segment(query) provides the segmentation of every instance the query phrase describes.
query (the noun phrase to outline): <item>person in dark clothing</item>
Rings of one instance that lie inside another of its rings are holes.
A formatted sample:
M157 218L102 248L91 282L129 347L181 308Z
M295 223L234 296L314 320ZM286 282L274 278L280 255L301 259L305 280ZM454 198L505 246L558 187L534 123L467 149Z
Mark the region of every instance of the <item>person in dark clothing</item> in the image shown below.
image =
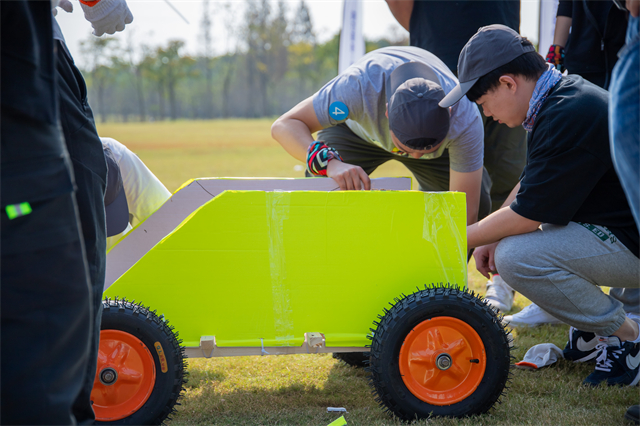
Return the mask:
M0 140L2 209L1 214L1 327L2 331L1 360L1 397L0 424L77 424L71 408L81 388L89 360L90 304L91 293L74 189L75 183L69 156L59 129L58 96L55 67L56 57L52 35L51 6L49 2L17 0L1 4L1 130Z
M53 31L57 53L57 69L61 123L67 147L73 166L77 187L77 198L92 291L91 307L92 307L90 353L83 386L72 408L78 424L93 424L95 418L90 398L96 373L102 311L102 297L106 268L106 232L104 198L107 176L107 169L102 143L97 133L92 111L88 103L86 86L83 78L66 46L62 32L54 18L53 23ZM124 0L101 0L100 19L92 21L95 31L114 33L120 25L123 29L126 23L131 22L130 12ZM85 9L85 17L92 17Z
M489 1L455 1L387 0L388 5L395 18L410 34L410 45L422 48L431 52L439 58L457 75L457 66L459 53L471 36L481 27L492 24L503 24L519 33L520 21L520 1L507 0ZM490 181L483 183L483 188L490 187L491 212L501 208L509 193L518 180L525 164L526 152L526 133L522 127L510 128L485 116L481 109L484 131L484 166ZM510 311L513 303L514 292L496 273L487 284L486 298L488 302L502 312Z
M627 12L617 8L612 1L594 0L560 0L558 7L556 25L554 36L554 43L550 48L546 58L548 62L553 63L561 73L566 68L570 74L578 74L589 81L603 88L608 89L611 73L617 60L617 54L624 44L627 25Z
M496 267L512 286L555 317L572 326L564 357L578 361L596 357L596 368L583 382L587 385L636 385L640 379L640 336L638 323L626 316L622 302L602 291L600 287L638 288L640 284L639 234L630 207L612 163L608 137L608 92L576 75L564 76L536 53L531 43L503 25L491 25L480 29L464 47L459 60L460 84L439 103L443 108L453 105L465 95L484 109L485 114L514 127L522 124L529 132L527 162L520 181L509 196L510 207L501 209L467 229L469 247L478 247L474 253L478 270L485 275ZM498 62L492 59L489 54L498 50L504 53Z

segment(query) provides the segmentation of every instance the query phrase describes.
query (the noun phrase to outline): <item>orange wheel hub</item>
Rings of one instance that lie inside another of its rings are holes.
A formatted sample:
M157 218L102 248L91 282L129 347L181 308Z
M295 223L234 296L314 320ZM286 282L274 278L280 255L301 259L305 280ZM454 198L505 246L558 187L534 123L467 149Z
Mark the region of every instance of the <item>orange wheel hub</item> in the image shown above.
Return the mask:
M412 329L403 342L399 358L399 366L403 381L412 394L421 400L433 405L449 405L462 401L474 392L482 381L486 366L486 354L482 340L473 328L459 319L451 317L436 317L422 322Z
M152 392L156 381L155 363L149 349L137 338L129 333L117 330L101 330L96 377L91 395L97 421L113 421L122 419L134 413L143 406Z

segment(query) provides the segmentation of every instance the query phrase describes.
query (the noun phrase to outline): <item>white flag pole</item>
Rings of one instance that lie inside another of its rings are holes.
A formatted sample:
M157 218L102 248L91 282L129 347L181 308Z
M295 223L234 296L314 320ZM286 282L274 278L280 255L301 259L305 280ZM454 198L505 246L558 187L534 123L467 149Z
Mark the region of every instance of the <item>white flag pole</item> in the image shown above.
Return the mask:
M343 22L340 40L339 55L339 73L341 73L352 64L365 54L365 44L362 29L362 0L344 0L343 17Z
M544 57L546 57L549 48L553 43L555 29L557 9L559 1L557 0L540 0L539 27L539 31L538 52Z

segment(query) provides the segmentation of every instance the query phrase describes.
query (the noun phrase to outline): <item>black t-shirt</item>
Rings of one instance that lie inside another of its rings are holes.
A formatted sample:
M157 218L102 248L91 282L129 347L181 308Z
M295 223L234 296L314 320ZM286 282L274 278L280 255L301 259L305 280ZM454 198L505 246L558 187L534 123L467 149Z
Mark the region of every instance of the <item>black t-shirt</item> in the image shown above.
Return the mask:
M520 0L481 1L483 0L443 1L429 0L425 1L415 0L410 21L410 45L422 48L431 52L439 58L457 75L457 64L460 52L464 46L477 31L481 27L493 24L503 24L519 32L520 18Z
M565 58L564 63L568 71L575 74L598 73L606 74L611 72L617 60L617 54L624 44L627 24L627 13L617 8L612 1L592 0L582 1L560 0L558 7L557 15L572 18L571 32L565 48Z
M571 221L605 226L631 251L638 257L639 234L628 203L613 165L610 152L608 128L608 92L576 75L566 76L553 88L539 111L532 130L528 136L527 164L521 177L521 187L511 207L513 211L531 220L565 226Z

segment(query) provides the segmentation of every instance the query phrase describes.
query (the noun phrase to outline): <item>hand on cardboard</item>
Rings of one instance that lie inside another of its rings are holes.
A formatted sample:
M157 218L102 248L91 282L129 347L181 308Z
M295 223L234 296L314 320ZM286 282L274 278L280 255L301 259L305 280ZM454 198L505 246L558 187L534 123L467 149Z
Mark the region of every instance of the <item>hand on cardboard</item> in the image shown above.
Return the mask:
M327 176L331 177L339 186L341 190L358 190L362 189L369 190L371 189L371 182L369 177L361 167L342 162L336 159L329 161L327 168Z
M101 0L97 3L94 3L90 6L84 3L81 4L85 17L91 24L94 29L93 34L99 37L106 33L111 34L124 30L126 24L130 24L133 20L133 16L127 5L126 0Z
M495 252L498 242L494 243L481 246L476 248L473 254L476 263L476 267L479 272L488 279L492 279L489 274L496 271L494 256Z

